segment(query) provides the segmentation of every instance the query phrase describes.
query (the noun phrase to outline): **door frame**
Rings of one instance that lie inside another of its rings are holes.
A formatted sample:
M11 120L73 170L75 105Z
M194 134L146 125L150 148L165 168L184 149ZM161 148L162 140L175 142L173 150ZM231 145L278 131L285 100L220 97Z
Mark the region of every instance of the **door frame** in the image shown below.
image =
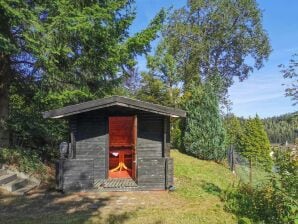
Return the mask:
M136 183L137 179L137 145L138 129L138 122L137 115L134 115L133 126L133 141L134 139L133 145L134 149L133 147L132 162L132 178Z
M134 133L133 132L134 144L134 151L135 161L132 161L132 165L131 163L132 167L134 162L135 166L134 175L132 172L132 178L136 183L137 181L137 148L138 130L138 118L137 114L130 114L126 115L122 114L120 115L115 114L111 115L106 115L106 140L105 138L106 144L106 154L105 152L106 157L105 162L106 160L106 175L105 173L106 179L109 179L109 160L110 142L110 135L109 118L112 117L133 117L134 119L133 129Z

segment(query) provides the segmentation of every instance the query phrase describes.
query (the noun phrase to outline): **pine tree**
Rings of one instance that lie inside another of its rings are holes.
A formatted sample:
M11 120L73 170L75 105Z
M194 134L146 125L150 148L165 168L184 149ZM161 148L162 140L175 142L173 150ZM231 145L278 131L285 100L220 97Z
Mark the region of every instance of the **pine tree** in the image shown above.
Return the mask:
M241 125L239 120L236 116L232 114L232 115L227 116L224 121L225 129L227 134L226 139L227 146L228 145L236 145L240 136L241 136L242 130Z
M13 0L15 1L0 0L0 146L8 146L9 135L6 123L9 115L9 89L12 81L21 78L18 76L21 72L24 76L28 76L30 71L32 71L32 64L34 64L34 57L29 53L38 49L37 44L36 37L41 30L34 1Z
M46 140L48 135L38 129L38 125L28 121L27 117L33 118L37 115L36 123L42 123L41 111L104 96L113 94L116 88L120 89L125 79L130 75L128 71L136 65L136 56L149 52L151 41L155 39L162 25L165 14L162 9L145 29L131 35L128 29L135 19L136 13L133 0L90 1L50 0L40 1L0 0L0 147L8 144L8 131L4 129L2 124L6 123L9 114L10 119L8 123L11 133L19 134L21 139L28 139L28 136L33 136L32 129L39 134L38 138L42 137ZM22 104L22 114L17 109ZM51 128L42 128L46 131ZM30 111L34 111L34 116Z
M262 122L257 115L255 118L249 119L244 123L243 134L239 139L238 148L237 148L241 154L249 160L250 168L250 183L252 183L252 168L254 162L258 162L264 166L265 168L270 169L272 164L272 160L270 156L270 143Z
M197 157L202 159L213 160L218 161L224 158L226 152L225 149L225 132L222 119L220 115L218 90L218 79L216 80L209 80L206 84L198 86L193 85L189 94L190 95L186 102L187 117L185 130L184 141L185 151Z

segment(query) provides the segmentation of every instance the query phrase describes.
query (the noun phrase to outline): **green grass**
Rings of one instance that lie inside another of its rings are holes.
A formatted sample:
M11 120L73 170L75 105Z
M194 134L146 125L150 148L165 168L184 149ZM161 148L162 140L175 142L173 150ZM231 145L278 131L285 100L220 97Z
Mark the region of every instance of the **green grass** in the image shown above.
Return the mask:
M220 197L223 191L231 186L236 180L230 171L222 165L209 161L204 161L182 154L177 151L172 151L170 155L174 158L175 170L175 181L176 191L172 192L97 192L77 193L62 195L52 192L47 192L41 191L25 197L17 197L7 194L0 194L0 223L33 223L95 223L126 224L139 223L143 224L184 223L190 224L207 223L227 223L232 224L237 222L236 216L224 210L224 203Z
M252 185L255 186L261 185L267 183L270 179L270 178L273 174L273 173L266 171L260 164L259 166L255 165L252 170ZM249 177L250 173L249 168L247 165L236 165L236 171L237 175L242 182L248 184L249 182Z

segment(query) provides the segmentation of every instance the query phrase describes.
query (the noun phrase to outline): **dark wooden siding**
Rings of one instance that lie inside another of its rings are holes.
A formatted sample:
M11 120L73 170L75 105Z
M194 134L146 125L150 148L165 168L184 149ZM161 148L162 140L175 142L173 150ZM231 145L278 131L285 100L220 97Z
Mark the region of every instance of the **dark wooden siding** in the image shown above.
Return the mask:
M143 113L145 114L139 114L138 117L138 125L137 152L137 158L141 159L142 158L161 158L163 153L162 154L163 146L163 117L161 116L156 115L152 114L147 114Z
M166 157L170 157L170 150L171 146L170 139L170 118L168 117L164 117L163 122L163 136L164 134L163 139L163 156Z
M72 142L75 142L75 156L76 160L83 160L81 159L93 160L93 173L94 179L103 179L107 177L108 163L108 116L124 116L137 115L137 124L138 130L137 137L137 183L141 188L148 189L154 189L161 190L173 184L173 162L171 159L166 161L166 160L170 153L170 129L169 118L161 115L138 111L130 111L115 107L108 110L87 112L73 117L70 120L70 124L72 136ZM77 163L75 170L80 170L83 165L82 163Z
M169 188L170 186L174 186L174 163L172 158L167 158L166 161L166 188Z
M94 159L94 177L100 179L106 177L106 169L107 165L106 156L106 148L107 140L106 142L107 134L107 118L104 114L97 111L87 112L76 117L75 122L76 123L74 132L75 136L76 146L75 148L76 152L76 159Z
M93 187L94 179L94 164L92 159L69 159L65 160L61 160L57 163L59 182L59 189L64 191L75 190L89 189Z
M138 171L137 170L138 174L137 184L141 187L148 189L163 190L165 189L165 158L147 158L145 159L138 159L137 163Z

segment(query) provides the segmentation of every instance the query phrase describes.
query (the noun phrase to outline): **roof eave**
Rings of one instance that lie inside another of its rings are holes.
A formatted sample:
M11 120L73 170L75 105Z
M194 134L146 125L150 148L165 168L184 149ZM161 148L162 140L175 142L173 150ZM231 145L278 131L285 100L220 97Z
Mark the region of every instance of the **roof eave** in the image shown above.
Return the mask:
M44 118L52 118L56 119L61 118L65 118L74 115L90 111L109 107L114 106L120 106L140 110L172 117L186 117L186 113L184 110L173 108L163 106L137 100L133 100L128 98L117 96L106 98L98 100L90 101L82 103L48 111L42 113Z

